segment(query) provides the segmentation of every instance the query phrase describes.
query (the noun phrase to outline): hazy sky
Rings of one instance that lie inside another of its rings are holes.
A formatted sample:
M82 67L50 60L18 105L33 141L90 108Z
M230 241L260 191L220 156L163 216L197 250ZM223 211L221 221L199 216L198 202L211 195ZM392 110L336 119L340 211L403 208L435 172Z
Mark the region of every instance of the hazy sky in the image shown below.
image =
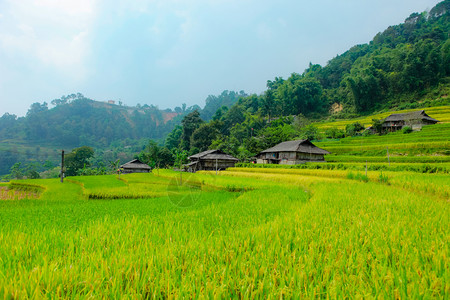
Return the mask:
M439 0L277 0L103 0L0 0L0 115L6 112L24 115L32 102L48 102L63 95L79 92L95 100L120 100L126 105L153 104L163 108L179 106L183 103L203 105L206 96L219 94L224 90L244 90L248 93L260 93L265 90L266 81L278 76L287 77L293 72L302 73L310 62L325 65L327 61L356 44L367 43L379 32L401 22L412 13L431 9Z

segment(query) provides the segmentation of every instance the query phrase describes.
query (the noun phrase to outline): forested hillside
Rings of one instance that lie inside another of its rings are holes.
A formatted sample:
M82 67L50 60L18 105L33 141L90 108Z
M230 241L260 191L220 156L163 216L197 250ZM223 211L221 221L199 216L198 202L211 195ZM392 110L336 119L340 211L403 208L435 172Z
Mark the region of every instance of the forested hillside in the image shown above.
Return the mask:
M219 148L244 160L248 159L259 152L280 142L295 138L319 139L324 138L336 138L360 134L364 128L361 124L350 125L345 131L333 127L323 133L312 123L319 120L330 119L350 118L388 110L405 109L449 104L450 82L450 1L446 0L440 3L429 12L411 14L402 24L390 27L382 33L377 34L370 43L353 47L346 52L330 60L326 66L315 65L311 64L302 74L294 73L287 79L277 77L273 80L267 81L267 89L264 93L240 98L238 102L229 109L219 109L211 121L206 122L199 113L193 112L184 118L181 126L176 128L167 138L165 145L171 149L180 149L192 154L202 150Z
M369 44L357 45L346 52L330 60L326 66L312 64L301 74L293 73L288 79L277 78L267 83L268 90L260 97L257 105L252 101L251 106L244 107L264 114L281 115L296 115L300 113L312 117L331 113L351 115L362 114L386 108L407 108L414 105L420 100L425 100L428 93L432 93L431 97L437 97L448 93L450 70L450 27L449 23L450 11L450 1L446 0L440 3L429 12L411 14L402 25L392 26L375 36Z
M134 154L142 150L149 138L162 141L181 120L184 115L196 110L201 111L205 119L210 119L218 108L226 109L235 103L241 97L246 96L245 92L224 91L221 95L217 96L210 95L206 100L206 104L203 110L197 105L188 107L184 104L173 109L160 110L157 106L150 105L124 106L121 102L117 105L112 103L94 101L79 93L66 96L50 101L50 107L48 102L41 103L37 102L32 104L25 117L19 117L7 113L0 117L0 175L9 173L11 167L18 161L23 163L52 161L54 165L58 159L59 149L70 149L86 145L95 148L99 151L117 149L112 156L110 151L101 156L107 156L109 160L132 158Z
M34 103L25 117L5 114L0 119L0 174L6 174L15 162L42 160L51 153L38 147L51 145L54 149L71 148L86 145L103 151L102 157L108 155L108 162L119 157L127 159L142 150L150 139L158 142L149 144L149 150L164 146L164 153L171 152L173 156L181 151L192 153L210 148L219 148L244 160L251 157L263 149L283 141L298 137L312 139L327 137L334 138L357 133L361 128L354 128L345 133L338 130L320 133L312 122L327 119L331 120L349 118L390 110L405 109L449 104L450 82L450 0L438 4L429 12L413 13L401 24L391 27L376 35L370 43L356 46L332 59L324 66L312 64L302 73L293 73L286 79L279 77L267 81L267 90L259 94L248 95L243 92L225 91L219 96L208 96L204 109L196 105L188 108L184 105L162 111L152 105L123 106L93 101L80 94L72 95L51 101L54 106L50 110L47 103ZM147 155L147 163L156 163L157 157L152 159ZM26 153L20 149L25 143L27 147Z

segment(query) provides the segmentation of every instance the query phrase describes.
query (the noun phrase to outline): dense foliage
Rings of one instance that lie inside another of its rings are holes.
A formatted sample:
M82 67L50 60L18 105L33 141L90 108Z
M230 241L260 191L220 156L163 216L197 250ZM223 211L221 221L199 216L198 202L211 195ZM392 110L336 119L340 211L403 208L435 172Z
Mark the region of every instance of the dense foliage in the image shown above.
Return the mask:
M267 82L267 90L261 95L242 96L231 108L219 108L208 123L202 123L201 119L192 120L185 117L181 127L175 129L166 140L166 146L172 149L178 147L193 153L211 148L221 149L242 159L248 159L262 150L283 141L295 138L316 139L323 137L338 138L363 134L364 125L356 122L347 125L344 130L336 128L327 128L324 135L310 122L330 115L334 118L355 116L389 108L412 108L417 107L419 99L433 89L434 104L447 104L450 78L450 40L449 36L450 0L439 3L431 11L420 14L414 13L402 24L390 27L382 33L377 34L369 44L358 45L343 54L332 59L325 67L311 64L302 74L294 73L287 79L278 77ZM381 121L375 118L371 123L376 134L381 132Z
M247 95L243 92L224 91L220 96L208 96L203 111L196 105L187 108L185 104L172 110L168 109L163 111L152 105L138 105L134 107L124 106L120 101L119 105L90 100L79 93L66 96L51 101L52 109L47 102L32 104L25 117L18 117L7 113L0 117L0 175L9 173L12 166L18 162L23 162L22 170L26 173L30 173L23 166L33 164L33 168L41 172L58 164L60 149L69 149L86 145L96 148L96 156L92 164L98 168L107 169L111 161L119 160L123 162L132 158L146 147L149 139L162 140L180 123L183 117L195 111L199 111L206 116L212 116L212 111L217 108L226 109L242 97ZM190 139L186 139L186 147L189 147Z
M287 80L279 77L267 81L267 90L259 95L248 95L244 92L225 91L219 96L208 96L204 110L197 106L186 108L185 104L172 110L161 111L156 106L140 105L133 107L96 102L86 98L80 94L66 96L51 102L56 107L49 109L47 103L33 103L26 117L18 118L14 115L6 114L0 118L0 136L5 140L16 140L39 144L50 144L72 148L87 145L96 148L98 162L103 165L111 161L129 159L146 148L149 138L158 141L166 159L172 153L172 161L176 151L184 150L191 154L211 148L221 149L243 160L247 160L262 150L285 140L296 138L318 139L322 137L339 138L363 134L364 124L353 123L344 128L327 128L322 131L310 122L321 119L351 118L393 108L402 109L448 104L450 89L450 40L449 36L450 0L445 0L437 5L429 12L411 14L402 24L391 27L376 35L370 43L356 46L332 59L324 67L313 63L302 73L293 73ZM0 174L6 174L13 165L22 159L15 149L0 152ZM30 148L27 157L39 155L41 164L53 153ZM148 162L161 162L158 150L146 155ZM375 131L380 133L380 119L373 119L372 124ZM165 138L164 146L160 143Z

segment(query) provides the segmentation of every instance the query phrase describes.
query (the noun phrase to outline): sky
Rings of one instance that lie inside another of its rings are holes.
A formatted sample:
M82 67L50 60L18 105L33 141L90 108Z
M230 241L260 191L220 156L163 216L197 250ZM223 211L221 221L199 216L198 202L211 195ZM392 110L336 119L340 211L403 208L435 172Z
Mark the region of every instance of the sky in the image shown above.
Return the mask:
M207 95L217 95L226 90L260 94L265 90L267 81L279 77L288 78L292 72L302 73L310 63L325 65L330 59L356 45L370 42L375 35L390 26L401 23L412 13L428 10L441 1L433 0L277 0L69 0L0 0L0 116L7 112L23 117L33 102L47 102L65 95L79 92L89 98L100 101L112 100L121 101L126 105L153 104L162 109L173 108L182 104L203 106Z

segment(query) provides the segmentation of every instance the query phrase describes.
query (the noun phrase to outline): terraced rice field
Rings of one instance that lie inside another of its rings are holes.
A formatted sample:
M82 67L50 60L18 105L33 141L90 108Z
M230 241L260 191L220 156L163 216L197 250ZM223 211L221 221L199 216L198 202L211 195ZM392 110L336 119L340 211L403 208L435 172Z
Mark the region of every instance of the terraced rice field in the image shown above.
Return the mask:
M421 131L404 134L401 132L391 133L384 135L374 135L365 137L361 136L357 137L349 137L338 140L327 140L314 142L314 144L333 153L326 156L326 161L331 162L361 162L386 163L390 162L399 163L450 163L450 123L437 123L439 124L428 126L424 126ZM445 115L450 119L450 106L448 110L440 107L442 119L446 120ZM333 126L339 127L340 122L335 122Z
M387 117L393 113L403 113L415 111L420 110L425 110L426 113L435 119L440 121L442 123L450 123L450 105L445 105L447 106L442 106L422 108L403 110L392 112L388 112L372 115L365 117L355 118L350 120L346 120L330 122L316 123L317 127L323 130L328 128L335 127L341 129L345 129L345 125L351 124L355 122L359 122L366 127L369 127L372 123L372 119L383 119Z
M62 184L55 180L28 180L20 183L41 186L44 191L37 199L0 200L0 298L319 298L446 298L450 293L449 174L419 174L415 172L385 171L381 181L379 171L369 171L367 182L349 178L347 170L277 169L235 168L218 174L206 172L182 175L168 170L160 170L150 174L133 174L120 176L73 177Z

